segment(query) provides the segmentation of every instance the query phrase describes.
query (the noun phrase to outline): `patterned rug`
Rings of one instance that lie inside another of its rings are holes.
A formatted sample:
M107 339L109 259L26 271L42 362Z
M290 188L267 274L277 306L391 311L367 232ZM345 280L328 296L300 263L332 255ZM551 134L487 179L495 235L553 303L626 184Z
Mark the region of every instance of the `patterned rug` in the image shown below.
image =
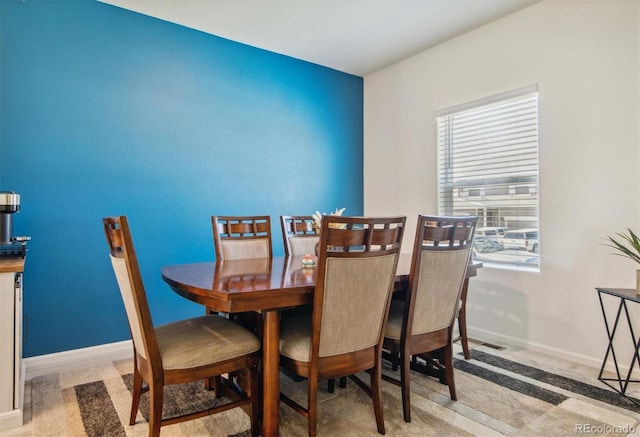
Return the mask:
M471 360L465 360L457 354L455 375L458 401L450 401L448 387L432 378L413 373L411 387L412 423L403 422L400 388L383 381L383 395L386 436L555 436L598 435L616 436L633 435L640 432L640 407L613 391L597 380L597 370L589 377L573 374L486 346L473 348ZM141 408L135 426L127 426L131 399L132 359L102 366L35 377L31 382L33 436L147 436L148 395L143 395ZM319 413L318 434L329 436L377 436L371 399L350 381L345 390L337 387L331 395L322 384L319 396ZM220 414L161 428L161 436L249 436L249 420L243 409L235 409ZM165 416L218 401L200 383L168 387L165 393ZM281 436L306 436L306 420L285 405L281 403ZM282 374L281 390L302 404L306 404L306 381L292 379ZM367 375L360 375L364 381L369 381ZM396 372L384 369L390 376Z

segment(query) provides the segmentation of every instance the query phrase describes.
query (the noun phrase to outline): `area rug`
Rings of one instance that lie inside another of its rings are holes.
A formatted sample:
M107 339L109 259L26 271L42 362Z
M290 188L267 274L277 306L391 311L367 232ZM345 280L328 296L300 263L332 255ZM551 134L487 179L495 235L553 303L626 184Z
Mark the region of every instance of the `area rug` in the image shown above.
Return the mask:
M455 357L457 401L450 401L448 388L433 378L412 373L411 390L412 420L409 424L403 421L400 387L383 382L383 395L386 436L557 436L596 435L619 436L640 434L640 407L597 381L597 371L592 375L576 374L486 346L479 346L472 350L471 360L465 360L460 354ZM31 382L32 424L33 436L90 436L147 436L148 397L144 394L135 426L128 426L130 402L132 360L123 360L101 366L52 374L34 378ZM343 389L338 387L330 394L322 384L319 395L318 436L377 436L371 399L352 382ZM249 420L243 409L235 409L220 414L161 428L161 436L249 436ZM165 393L165 416L219 401L199 383L168 387ZM306 420L285 405L281 404L281 436L306 436ZM306 381L292 378L282 374L281 390L301 403L306 403ZM399 376L388 367L384 373ZM369 381L367 375L360 375L364 381Z

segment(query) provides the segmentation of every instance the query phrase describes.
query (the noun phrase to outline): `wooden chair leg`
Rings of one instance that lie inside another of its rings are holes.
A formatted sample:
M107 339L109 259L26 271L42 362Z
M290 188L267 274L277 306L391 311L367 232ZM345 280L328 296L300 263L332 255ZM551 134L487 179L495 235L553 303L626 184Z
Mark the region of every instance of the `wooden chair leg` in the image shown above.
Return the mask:
M129 425L134 425L136 421L137 412L138 412L143 382L142 377L139 372L137 366L136 360L134 357L134 371L133 376L132 399L132 403L130 415Z
M260 433L260 426L259 419L261 414L260 407L259 382L258 371L257 366L248 369L249 376L248 377L249 381L248 384L247 393L251 398L251 412L250 416L251 432L252 437L257 437Z
M216 398L220 398L221 396L221 389L222 385L220 376L216 376L214 377L208 378L204 380L204 388L207 390L213 390Z
M315 437L317 433L317 399L318 383L317 376L311 376L308 380L309 385L308 392L308 433L309 437Z
M149 399L150 403L149 408L149 437L159 437L162 419L163 401L163 388L162 384L154 384L150 382L149 385Z
M385 429L383 413L383 406L381 385L382 373L382 367L381 362L379 359L378 361L370 373L370 380L371 390L378 433L385 434Z
M393 371L397 371L399 366L399 358L400 354L394 351L392 351L391 354L391 359L392 369Z
M410 394L410 357L408 354L402 353L401 358L401 389L403 409L403 414L405 422L411 422Z
M215 397L219 399L222 395L222 387L221 376L215 376L217 377L210 378L210 388L214 390L215 392Z
M330 379L327 381L328 387L328 392L330 393L334 393L335 389L335 379ZM346 376L344 377L340 377L339 382L340 389L341 388L346 388L347 382L347 378Z
M446 356L447 348L443 347L433 353L433 359L431 361L434 371L438 376L440 384L447 385L447 372L448 364L447 366ZM451 348L452 351L452 345Z
M458 316L458 324L460 336L460 341L463 349L464 359L470 359L470 355L469 350L467 333L466 312L466 302L468 290L469 279L468 277L464 280L461 292L461 305Z
M466 312L464 304L459 312L458 321L458 325L460 336L460 342L463 350L463 354L465 359L470 359L470 354L469 350L467 333L466 322Z
M340 378L339 383L340 388L346 388L347 381L347 377L345 376Z
M445 368L445 372L446 384L448 385L451 399L455 401L457 400L454 377L453 356L453 348L450 342L444 349L443 357Z

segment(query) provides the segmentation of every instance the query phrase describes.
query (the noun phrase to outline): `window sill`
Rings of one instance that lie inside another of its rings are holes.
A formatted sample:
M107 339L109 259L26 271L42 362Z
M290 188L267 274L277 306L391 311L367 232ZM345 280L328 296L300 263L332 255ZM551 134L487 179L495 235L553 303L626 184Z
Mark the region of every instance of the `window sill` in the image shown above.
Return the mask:
M482 262L484 268L488 268L506 270L518 271L536 273L540 273L540 265L512 264L501 263L489 261L485 261L481 259L473 259L473 261L478 262Z

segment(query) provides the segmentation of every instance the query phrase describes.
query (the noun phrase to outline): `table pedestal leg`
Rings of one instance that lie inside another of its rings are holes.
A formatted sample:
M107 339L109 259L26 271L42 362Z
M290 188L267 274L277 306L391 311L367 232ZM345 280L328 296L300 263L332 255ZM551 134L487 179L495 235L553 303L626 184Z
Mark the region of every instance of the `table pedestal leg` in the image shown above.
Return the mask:
M263 333L263 397L263 435L267 437L278 436L279 430L279 315L278 311L263 311L264 318Z

